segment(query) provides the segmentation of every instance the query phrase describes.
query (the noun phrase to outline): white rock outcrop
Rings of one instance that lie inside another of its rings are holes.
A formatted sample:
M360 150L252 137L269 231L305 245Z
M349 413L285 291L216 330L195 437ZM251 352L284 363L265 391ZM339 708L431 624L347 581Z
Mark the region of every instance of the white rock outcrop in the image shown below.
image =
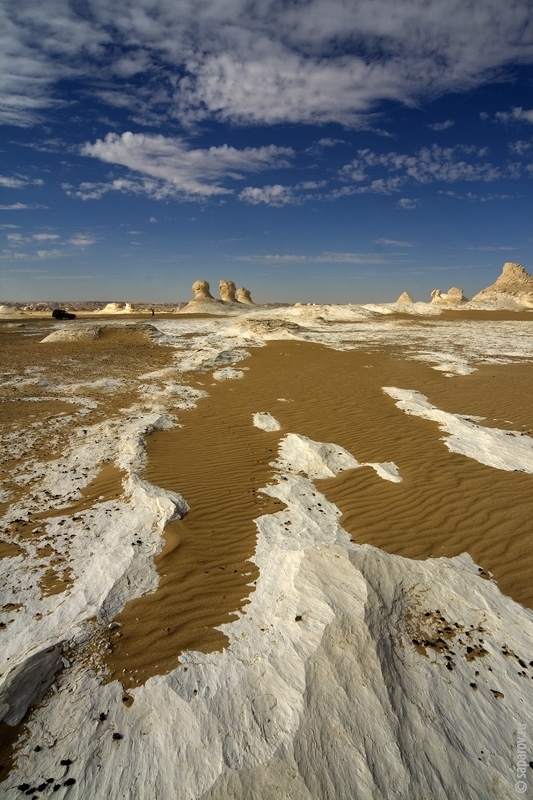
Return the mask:
M512 262L506 262L503 266L502 272L495 282L491 285L482 290L474 296L473 301L486 301L503 300L514 298L524 305L529 306L533 305L533 276L525 271L525 270L520 264Z
M240 287L237 291L237 300L241 303L250 305L254 305L251 295L250 291L244 287Z
M462 289L456 287L452 287L444 294L438 289L433 290L431 294L432 299L431 302L435 304L447 304L458 305L465 302L468 302L468 298L464 296Z
M202 313L218 315L231 314L237 313L243 309L240 302L237 301L236 295L236 290L234 282L223 278L219 283L219 289L222 300L219 300L213 297L210 292L210 284L205 280L198 280L193 283L192 288L194 299L181 309L178 309L176 313Z
M236 296L236 286L234 282L230 280L226 279L219 280L219 288L220 296L223 302L235 303L238 302Z
M21 313L17 308L11 306L5 305L0 305L0 318L11 317Z
M102 314L123 314L134 313L134 310L130 302L123 305L116 302L112 302L107 304L104 308L95 313Z
M413 299L409 293L405 291L399 297L397 301L397 303L414 303Z

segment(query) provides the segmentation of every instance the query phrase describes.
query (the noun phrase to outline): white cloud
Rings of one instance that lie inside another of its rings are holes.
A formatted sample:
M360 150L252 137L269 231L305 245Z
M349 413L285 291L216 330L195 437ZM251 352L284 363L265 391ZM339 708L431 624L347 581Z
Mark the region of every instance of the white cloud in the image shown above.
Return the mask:
M270 206L279 207L292 204L299 202L298 198L294 194L292 188L278 184L274 185L268 185L261 188L255 187L247 187L240 192L239 199L254 205L264 204Z
M427 125L428 128L434 131L438 132L446 130L453 126L455 123L452 119L446 119L448 120Z
M531 16L530 0L485 0L473 4L458 0L361 0L349 3L344 0L318 0L251 3L246 0L183 0L179 2L124 0L119 13L113 0L94 0L89 3L67 3L62 0L27 0L23 3L4 3L0 8L0 73L5 83L1 120L19 126L34 124L62 100L55 88L64 77L92 88L99 83L101 100L130 109L147 119L174 116L187 125L208 117L234 122L338 122L355 125L369 125L366 117L383 99L412 105L424 97L462 91L491 80L503 67L532 62L530 34ZM131 76L143 78L127 84Z
M523 156L527 154L533 150L533 140L529 141L520 140L513 143L509 143L508 146L509 151L514 155Z
M376 244L381 244L389 246L400 247L405 247L409 248L411 247L415 247L417 243L410 242L406 241L401 241L392 239L384 238L381 238L373 240Z
M60 251L56 249L54 250L37 250L37 255L41 258L54 258L58 257L62 255L61 251Z
M18 233L13 233L11 234L7 234L6 239L12 244L18 245L24 242L25 238L22 234Z
M412 210L417 207L419 202L418 199L410 198L402 198L398 201L397 206L398 208L406 210Z
M502 251L515 250L519 248L512 246L480 246L476 247L468 247L467 250L482 251Z
M430 147L423 147L412 155L394 152L376 153L368 149L359 150L355 159L342 167L338 174L341 180L358 184L339 191L335 195L348 194L379 193L386 194L397 192L408 183L427 184L437 181L448 183L460 181L476 181L491 182L502 176L501 170L488 162L478 160L485 157L487 152L485 148L458 145L454 147L444 148L434 144ZM389 177L370 179L370 173L378 170L385 171Z
M156 223L157 221L157 219L153 216L151 216L149 220L150 223Z
M35 234L31 237L37 241L41 241L56 240L60 238L60 234L38 233L40 234Z
M0 210L26 210L47 208L47 206L36 204L27 204L18 202L12 204L4 205L0 205Z
M519 122L525 122L533 124L533 109L526 110L521 107L515 107L509 112L497 112L495 115L496 120L506 123Z
M233 257L233 261L264 264L272 266L282 266L286 264L309 264L318 263L323 264L332 263L355 264L379 264L388 263L387 260L375 254L328 251L315 255L293 254L257 254Z
M439 191L438 194L470 202L490 202L494 200L505 200L512 199L514 196L507 194L499 194L491 193L482 195L477 193L469 192L462 194L452 191Z
M68 240L69 243L77 247L85 248L86 247L96 243L97 239L92 236L84 234L76 234Z
M288 158L293 156L293 149L273 145L239 150L227 145L202 149L191 149L183 139L126 132L121 135L109 132L104 140L98 139L94 144L86 143L81 150L83 155L95 157L107 163L121 165L143 177L136 177L116 180L109 184L82 184L78 195L86 199L96 199L109 190L130 191L136 193L145 193L157 199L176 195L201 198L217 195L231 194L232 190L222 185L224 179L240 180L244 177L243 173L257 172L275 167L288 167Z

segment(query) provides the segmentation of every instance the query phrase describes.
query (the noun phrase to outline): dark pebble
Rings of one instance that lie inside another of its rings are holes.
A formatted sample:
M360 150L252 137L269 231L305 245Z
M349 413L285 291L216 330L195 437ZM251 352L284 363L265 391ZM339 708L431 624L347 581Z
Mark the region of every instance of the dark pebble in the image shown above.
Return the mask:
M63 766L70 766L73 762L69 759L64 759L60 761L60 764Z
M44 791L45 788L47 788L47 783L43 783L37 787L37 790L40 792Z
M113 732L112 738L115 740L120 740L123 738L121 734L115 732L114 734Z
M302 616L300 615L296 615L294 620L298 622L302 620Z
M453 667L451 663L449 662L446 663L446 668L451 671L453 670Z
M37 745L34 749L35 752L40 752L42 750L41 746Z
M107 717L107 715L106 714L102 712L99 716L100 721L105 721Z
M66 786L74 785L76 783L76 779L74 778L70 778L66 780L63 785Z
M30 785L26 783L23 783L16 788L21 791L27 791L30 787Z
M59 784L55 784L53 788L54 793L55 792L58 791L61 787L61 785Z

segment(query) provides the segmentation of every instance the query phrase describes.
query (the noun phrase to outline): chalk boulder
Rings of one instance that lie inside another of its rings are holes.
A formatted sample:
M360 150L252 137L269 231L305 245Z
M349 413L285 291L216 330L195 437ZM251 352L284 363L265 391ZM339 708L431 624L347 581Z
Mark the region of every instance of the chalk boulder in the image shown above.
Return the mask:
M502 273L493 284L482 290L474 296L473 301L496 300L506 300L514 298L524 305L529 306L533 305L533 276L525 271L525 270L520 264L512 262L506 262L503 266Z
M433 290L431 294L432 299L431 302L435 304L458 305L464 302L468 302L468 298L464 296L462 289L455 287L451 287L445 295L438 289Z
M249 305L255 305L251 297L251 294L249 290L243 287L237 289L237 300L242 303Z

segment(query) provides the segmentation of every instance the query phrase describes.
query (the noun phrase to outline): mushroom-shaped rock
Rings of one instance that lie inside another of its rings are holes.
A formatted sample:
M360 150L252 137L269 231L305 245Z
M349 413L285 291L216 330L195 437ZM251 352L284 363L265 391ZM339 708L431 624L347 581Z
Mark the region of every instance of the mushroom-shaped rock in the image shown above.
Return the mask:
M236 287L234 282L226 279L219 280L219 288L220 296L223 302L229 302L233 303L237 302L236 295Z
M405 304L406 303L414 303L413 299L409 293L405 291L399 297L397 301L397 303Z
M252 300L250 291L244 287L240 287L237 291L237 300L241 303L250 305L254 305Z
M197 280L192 284L192 289L194 296L194 301L201 300L212 300L216 299L210 294L210 286L208 282L204 280Z
M194 313L202 313L218 315L231 314L239 313L239 304L236 302L224 302L213 297L210 292L210 287L208 282L204 280L198 280L193 283L192 290L195 298L182 308L177 309L176 313L183 313L187 314Z

